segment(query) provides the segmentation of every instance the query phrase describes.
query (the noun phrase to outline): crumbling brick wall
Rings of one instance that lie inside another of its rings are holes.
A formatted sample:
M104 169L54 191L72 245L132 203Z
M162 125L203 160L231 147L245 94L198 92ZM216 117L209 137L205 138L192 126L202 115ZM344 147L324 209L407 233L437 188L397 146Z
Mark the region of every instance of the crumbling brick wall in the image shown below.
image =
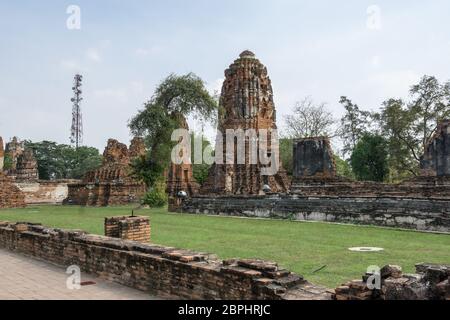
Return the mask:
M144 183L133 178L131 174L130 164L135 158L145 154L145 146L142 138L134 138L131 143L130 148L114 139L109 139L103 155L103 160L102 167L96 170L87 173L81 183L68 184L68 195L64 202L66 204L70 204L94 206L122 205L139 202L147 190Z
M336 166L329 139L325 137L319 137L317 138L308 138L296 140L294 143L294 163L293 174L296 179L300 179L308 177L325 178L334 178L336 175Z
M13 179L19 182L34 182L38 181L39 177L38 168L38 164L34 154L33 150L25 147L23 142L20 142L16 136L10 142L6 144L6 154L8 154L12 161L12 167L8 169L7 174L9 176Z
M300 276L280 267L276 263L258 260L234 259L222 261L212 255L167 247L86 234L85 232L55 229L33 224L0 222L0 247L32 256L63 266L77 265L84 271L115 282L144 291L161 298L255 300L270 299L274 300L285 299L331 299L331 294L326 288L312 285Z
M0 208L10 208L25 207L25 196L23 192L19 188L14 185L13 180L2 172L0 172Z

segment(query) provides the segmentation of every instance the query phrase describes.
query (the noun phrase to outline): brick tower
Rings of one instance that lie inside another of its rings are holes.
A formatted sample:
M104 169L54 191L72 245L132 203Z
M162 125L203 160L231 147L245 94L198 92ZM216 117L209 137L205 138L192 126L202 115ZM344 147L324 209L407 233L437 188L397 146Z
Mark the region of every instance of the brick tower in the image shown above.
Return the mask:
M225 72L225 80L223 84L220 102L218 131L216 144L216 163L212 167L207 181L200 192L206 194L214 194L257 195L266 192L288 192L289 180L279 161L278 168L274 174L267 175L263 169L275 165L275 154L278 159L278 142L273 134L276 129L276 114L271 81L267 73L267 69L255 56L251 51L244 51ZM250 134L246 134L241 143L245 144L245 162L238 161L237 154L239 136L232 142L234 149L234 158L231 162L226 160L230 155L227 151L226 130L242 130L247 133L256 133L256 138ZM250 144L256 142L257 148L257 154L262 149L272 161L268 164L262 164L261 159L255 159ZM259 144L262 134L266 133L268 143L263 147ZM220 164L217 159L223 153L223 160ZM271 143L272 136L276 144Z

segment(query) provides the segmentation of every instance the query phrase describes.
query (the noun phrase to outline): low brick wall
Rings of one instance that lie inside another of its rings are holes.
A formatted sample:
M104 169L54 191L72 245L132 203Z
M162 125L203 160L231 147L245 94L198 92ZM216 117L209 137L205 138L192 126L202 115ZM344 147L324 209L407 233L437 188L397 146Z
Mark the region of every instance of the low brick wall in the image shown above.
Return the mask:
M323 299L331 299L331 293L325 288L312 285L299 276L279 267L276 263L257 260L241 260L235 259L222 261L211 255L172 248L135 242L88 234L82 231L70 231L48 228L38 225L22 223L14 224L0 221L0 247L35 257L63 266L77 265L84 271L102 278L145 291L162 298L199 299Z
M77 183L68 185L68 194L63 203L70 205L96 206L124 205L134 203L139 203L146 191L145 185L141 183L117 183L102 182L98 183Z
M150 242L151 232L150 221L148 217L141 217L123 216L121 217L117 217L105 218L104 231L105 229L105 236L110 237L141 242Z
M450 232L450 198L423 198L419 199L411 198L385 197L334 197L318 196L314 197L295 195L274 195L272 196L256 196L248 197L244 196L222 197L195 197L185 200L182 207L182 212L187 213L233 216L286 219L305 221L321 221L373 225L431 231Z

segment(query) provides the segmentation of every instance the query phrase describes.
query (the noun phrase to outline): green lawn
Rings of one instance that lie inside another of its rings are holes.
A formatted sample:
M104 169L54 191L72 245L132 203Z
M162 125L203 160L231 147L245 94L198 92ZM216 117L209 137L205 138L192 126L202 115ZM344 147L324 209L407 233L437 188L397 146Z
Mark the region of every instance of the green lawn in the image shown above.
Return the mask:
M284 267L303 275L312 282L330 287L335 287L345 281L360 278L369 265L399 264L407 272L413 272L415 262L450 263L450 235L433 234L372 227L300 222L213 217L198 215L190 215L168 214L165 209L153 210L140 210L138 214L151 216L152 232L152 242L159 244L214 253L221 258L260 258L276 261ZM0 210L0 220L38 222L48 226L85 230L92 233L102 234L104 217L131 214L131 208L123 207L99 208L90 208L51 206L37 206L20 209ZM355 253L347 250L354 246L373 246L386 248L384 252L376 253ZM325 265L327 267L316 273L312 272Z

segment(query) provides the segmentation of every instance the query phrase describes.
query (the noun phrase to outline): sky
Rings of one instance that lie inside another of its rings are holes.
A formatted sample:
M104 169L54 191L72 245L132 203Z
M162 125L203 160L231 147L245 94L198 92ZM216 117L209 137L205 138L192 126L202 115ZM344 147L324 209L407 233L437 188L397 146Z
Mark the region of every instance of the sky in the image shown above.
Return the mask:
M272 80L279 127L283 132L283 119L297 102L309 96L316 102L326 102L336 119L342 117L343 109L339 104L339 96L346 95L365 110L377 110L387 98L408 98L408 89L424 75L433 75L442 81L450 80L450 1L379 1L349 0L345 1L257 0L192 0L138 1L100 0L92 1L30 0L12 1L0 0L0 135L7 141L14 136L35 141L49 140L69 144L72 106L70 101L74 73L83 73L83 111L84 145L93 146L102 151L109 137L127 143L131 138L127 123L151 96L159 82L171 73L182 74L193 72L205 81L209 90L220 90L226 68L246 49L252 50L266 67ZM70 9L72 5L80 9L79 19ZM199 125L191 122L191 128L198 131Z

